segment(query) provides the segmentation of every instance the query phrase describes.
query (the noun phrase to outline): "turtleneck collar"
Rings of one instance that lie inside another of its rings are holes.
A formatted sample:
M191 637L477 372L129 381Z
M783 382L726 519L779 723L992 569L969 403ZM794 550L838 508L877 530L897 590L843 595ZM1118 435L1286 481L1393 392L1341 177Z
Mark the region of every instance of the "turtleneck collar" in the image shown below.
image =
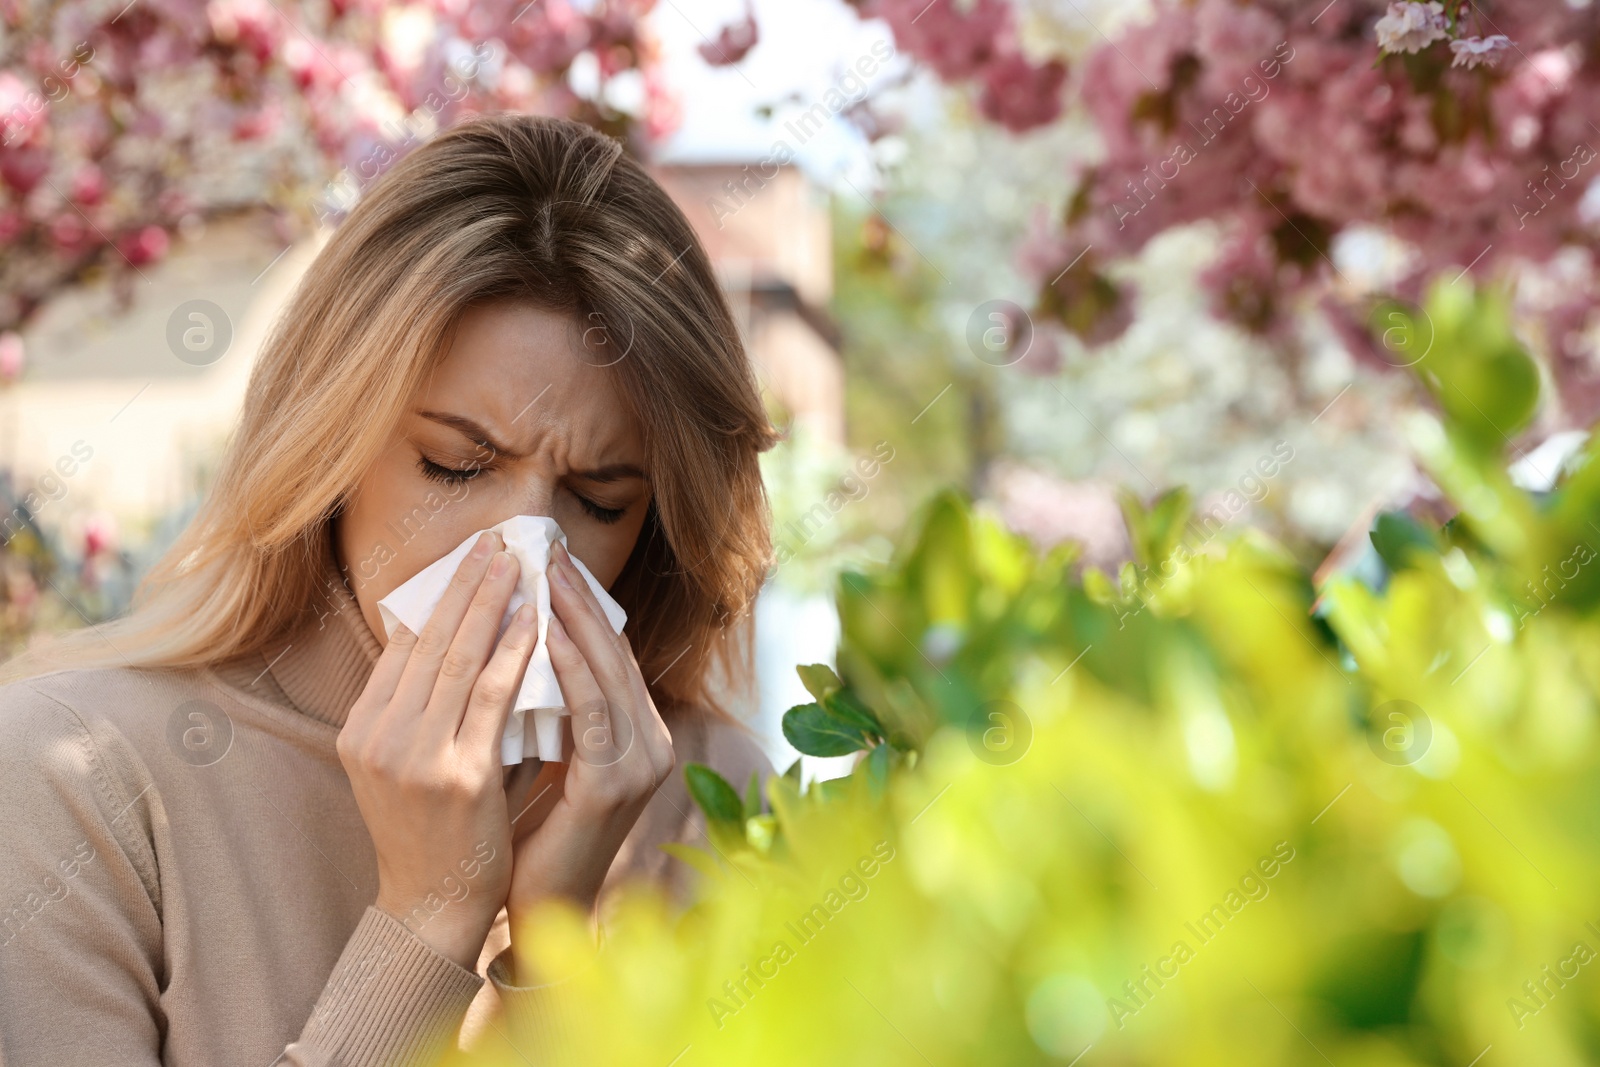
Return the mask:
M219 678L257 697L288 705L311 718L341 728L350 708L360 696L383 649L363 617L358 604L338 564L331 530L318 562L316 591L302 618L280 649L270 649L231 664L217 664L214 669Z
M296 708L309 716L334 726L342 726L351 706L361 694L382 651L336 561L331 543L322 558L318 576L318 590L307 617L285 649L269 667L276 682Z

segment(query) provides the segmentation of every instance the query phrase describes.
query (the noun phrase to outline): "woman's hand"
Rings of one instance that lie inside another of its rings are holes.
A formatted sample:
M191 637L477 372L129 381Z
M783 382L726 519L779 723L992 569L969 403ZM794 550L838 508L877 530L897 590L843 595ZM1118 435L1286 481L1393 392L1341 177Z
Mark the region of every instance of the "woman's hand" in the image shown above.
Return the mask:
M468 554L419 636L402 626L394 632L339 734L336 747L377 853L379 888L376 906L401 920L435 950L472 971L512 880L511 829L499 754L501 735L537 638L532 605L521 607L497 647L495 638L517 580L518 564L494 532L485 532Z
M627 639L613 631L598 602L559 541L552 546L549 570L552 610L547 639L551 659L570 717L575 751L570 762L543 767L533 790L536 804L542 787L560 785L559 796L551 796L525 819L537 828L518 834L507 906L512 932L513 965L523 970L517 940L518 918L540 899L563 896L591 913L610 865L650 798L672 772L676 761L669 731L655 708Z

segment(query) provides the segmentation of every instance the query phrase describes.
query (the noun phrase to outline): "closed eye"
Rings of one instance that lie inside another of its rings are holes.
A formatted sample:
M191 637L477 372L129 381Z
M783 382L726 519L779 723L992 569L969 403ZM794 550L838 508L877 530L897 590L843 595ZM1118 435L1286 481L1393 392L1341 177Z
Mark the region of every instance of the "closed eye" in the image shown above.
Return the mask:
M598 521L605 524L612 524L618 522L625 515L626 508L605 508L575 493L574 495L587 512Z
M425 477L447 484L460 484L471 480L483 472L486 468L478 466L461 469L452 468L435 463L423 456L419 456L418 468Z

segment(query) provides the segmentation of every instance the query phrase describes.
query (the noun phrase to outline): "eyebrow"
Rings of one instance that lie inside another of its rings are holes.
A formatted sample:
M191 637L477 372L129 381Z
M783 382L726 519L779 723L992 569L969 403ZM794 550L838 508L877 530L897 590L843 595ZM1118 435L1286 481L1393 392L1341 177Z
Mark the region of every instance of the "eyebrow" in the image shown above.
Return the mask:
M451 413L424 410L416 413L422 417L456 430L480 447L499 455L521 458L526 455L496 441L480 423L468 417ZM572 476L597 483L609 483L630 478L645 479L643 469L631 463L613 463L589 470L572 470Z

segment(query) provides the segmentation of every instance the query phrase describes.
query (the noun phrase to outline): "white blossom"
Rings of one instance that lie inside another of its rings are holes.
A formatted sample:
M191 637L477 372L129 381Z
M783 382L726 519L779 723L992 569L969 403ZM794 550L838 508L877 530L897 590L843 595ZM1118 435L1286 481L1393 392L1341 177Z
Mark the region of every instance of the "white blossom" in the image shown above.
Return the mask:
M1486 38L1476 37L1452 41L1450 47L1455 56L1453 66L1465 66L1471 69L1484 64L1492 66L1496 63L1501 53L1510 50L1514 44L1507 35L1497 34Z
M1413 2L1407 1L1390 3L1387 14L1375 25L1379 46L1383 51L1415 53L1437 41L1449 38L1449 26L1441 2Z

